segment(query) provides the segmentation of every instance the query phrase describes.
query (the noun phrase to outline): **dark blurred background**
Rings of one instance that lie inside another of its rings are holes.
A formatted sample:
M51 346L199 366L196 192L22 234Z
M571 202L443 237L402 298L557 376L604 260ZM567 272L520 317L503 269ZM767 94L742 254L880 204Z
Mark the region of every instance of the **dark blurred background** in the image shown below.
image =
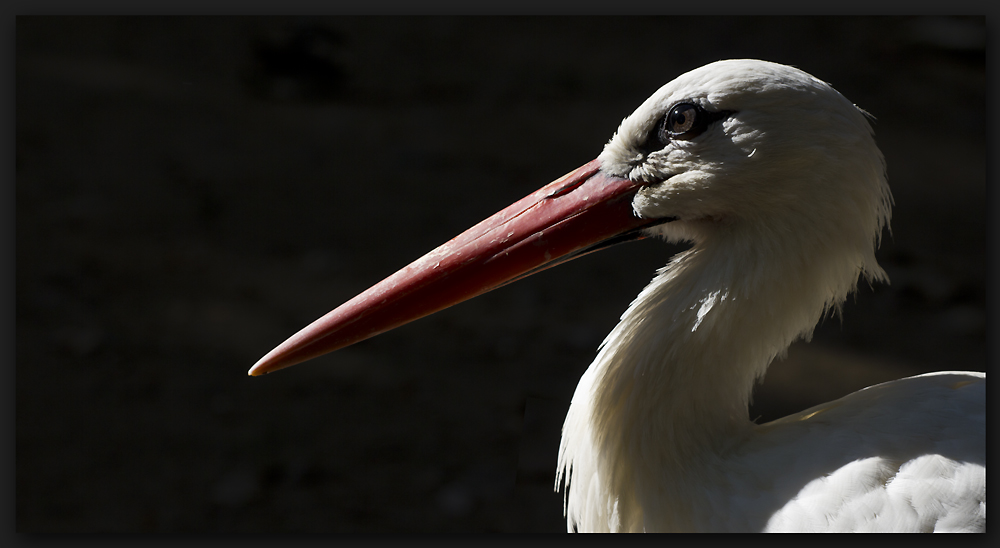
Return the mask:
M321 359L259 379L245 376L254 361L304 325L486 216L596 156L622 120L651 93L682 72L722 58L754 57L795 65L825 80L878 118L875 132L886 159L897 208L878 256L893 284L859 288L842 317L824 320L810 344L798 343L772 368L749 415L763 422L881 381L939 369L985 370L986 279L985 18L616 18L18 17L16 27L16 525L18 532L229 532L563 531L562 496L552 491L561 422L578 379L631 299L678 248L648 240L578 260Z

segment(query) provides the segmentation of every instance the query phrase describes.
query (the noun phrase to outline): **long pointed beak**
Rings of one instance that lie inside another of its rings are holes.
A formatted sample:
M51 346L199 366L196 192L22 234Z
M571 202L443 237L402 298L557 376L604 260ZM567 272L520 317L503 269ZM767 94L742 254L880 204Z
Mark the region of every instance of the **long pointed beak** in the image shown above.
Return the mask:
M549 184L476 225L307 326L263 357L250 369L249 374L255 376L291 366L363 340L487 292L510 282L618 241L641 238L641 229L667 220L640 219L632 211L632 199L641 184L629 180L606 175L599 170L599 162L594 160Z

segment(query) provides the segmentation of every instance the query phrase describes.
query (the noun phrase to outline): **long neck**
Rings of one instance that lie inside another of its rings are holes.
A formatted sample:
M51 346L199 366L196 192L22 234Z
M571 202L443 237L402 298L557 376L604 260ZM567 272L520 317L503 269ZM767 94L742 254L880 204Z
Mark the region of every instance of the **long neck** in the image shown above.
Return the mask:
M828 249L817 249L796 241L794 234L776 246L775 234L760 235L744 227L720 232L673 259L636 298L605 342L573 400L589 403L589 433L597 453L595 468L609 497L617 501L616 510L620 530L641 530L651 517L674 520L670 527L688 528L686 493L697 493L725 449L746 435L752 427L746 411L755 381L765 374L769 362L799 336L808 336L825 309L838 304L857 280L858 270ZM580 390L587 390L589 397L581 398ZM758 242L772 242L762 249Z

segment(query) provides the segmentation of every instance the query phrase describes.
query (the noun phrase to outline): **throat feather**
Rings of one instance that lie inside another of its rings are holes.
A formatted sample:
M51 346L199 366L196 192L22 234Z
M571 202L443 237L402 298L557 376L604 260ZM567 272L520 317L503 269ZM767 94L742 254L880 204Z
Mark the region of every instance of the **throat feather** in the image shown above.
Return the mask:
M650 518L649 500L676 507L656 509L656 519L672 519L673 524L660 523L657 528L686 529L688 492L697 492L720 466L726 449L739 442L752 430L747 408L755 382L764 375L771 360L799 336L808 336L824 310L831 305L829 292L802 282L813 278L782 270L768 271L768 265L756 265L753 275L733 266L753 264L736 249L710 253L698 246L675 257L635 299L604 343L588 374L593 373L589 398L574 398L574 406L589 404L589 435L597 456L594 473L614 510L610 516L620 530L643 530Z

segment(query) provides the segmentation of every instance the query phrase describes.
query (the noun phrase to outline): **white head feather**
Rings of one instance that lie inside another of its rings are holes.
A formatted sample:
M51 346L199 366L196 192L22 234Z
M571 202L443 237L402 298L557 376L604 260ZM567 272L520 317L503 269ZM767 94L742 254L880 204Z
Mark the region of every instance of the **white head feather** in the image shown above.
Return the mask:
M865 113L826 83L793 67L757 60L728 60L709 64L682 75L658 90L624 121L599 157L605 172L652 184L637 195L634 208L641 217L677 217L683 221L733 221L758 225L791 225L798 232L811 225L810 237L836 232L836 240L849 239L875 278L884 276L873 257L874 246L891 215L891 195L886 181L884 160L876 145ZM675 104L684 102L697 104L710 112L729 111L733 114L693 139L650 144L659 123ZM664 234L670 237L680 226L663 225ZM708 230L719 224L701 223L697 225Z

